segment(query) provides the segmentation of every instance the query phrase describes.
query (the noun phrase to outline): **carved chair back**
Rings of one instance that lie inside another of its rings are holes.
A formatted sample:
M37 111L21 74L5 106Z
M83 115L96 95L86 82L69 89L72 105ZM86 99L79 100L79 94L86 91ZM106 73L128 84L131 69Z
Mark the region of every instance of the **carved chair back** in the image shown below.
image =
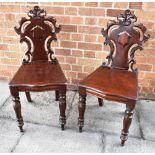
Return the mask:
M28 50L25 55L27 55L27 60L25 59L24 58L23 62L26 63L33 61L48 61L57 62L55 61L57 60L52 57L53 53L53 51L50 46L51 42L57 40L56 33L59 33L60 29L61 31L61 27L60 25L56 25L56 20L54 17L50 16L47 17L46 15L46 11L42 9L41 9L37 6L35 6L34 9L29 11L28 14L29 19L24 17L20 20L19 24L21 25L17 28L18 27L15 27L15 31L20 35L20 41L21 43L24 42L27 44L28 48Z
M102 29L102 34L105 38L105 40L104 44L107 45L107 43L110 47L110 54L105 58L109 60L108 61L106 64L104 61L103 65L108 65L106 66L112 65L110 66L119 69L123 69L127 70L130 69L133 71L137 71L137 69L134 69L133 66L136 62L134 58L134 54L136 50L143 50L143 43L149 39L150 35L148 34L146 34L146 27L142 24L135 24L136 20L137 22L137 17L133 14L132 14L130 10L126 10L125 12L117 16L117 20L112 20L107 24L107 28L106 30Z

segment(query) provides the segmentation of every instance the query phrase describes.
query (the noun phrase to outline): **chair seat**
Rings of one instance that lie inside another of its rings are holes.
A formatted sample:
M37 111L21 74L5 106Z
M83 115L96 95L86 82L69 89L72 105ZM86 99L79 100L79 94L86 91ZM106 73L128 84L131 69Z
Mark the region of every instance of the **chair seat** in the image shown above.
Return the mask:
M12 86L25 86L39 87L43 86L58 85L64 85L67 81L63 73L59 64L60 63L54 64L53 64L50 62L34 61L36 62L26 63L28 64L23 64L19 69L13 78L10 82L9 85Z
M112 95L120 97L127 98L125 99L137 100L138 84L137 73L132 72L125 70L116 69L108 67L105 67L101 66L88 76L82 81L78 84L82 87L93 90L98 91L105 95Z

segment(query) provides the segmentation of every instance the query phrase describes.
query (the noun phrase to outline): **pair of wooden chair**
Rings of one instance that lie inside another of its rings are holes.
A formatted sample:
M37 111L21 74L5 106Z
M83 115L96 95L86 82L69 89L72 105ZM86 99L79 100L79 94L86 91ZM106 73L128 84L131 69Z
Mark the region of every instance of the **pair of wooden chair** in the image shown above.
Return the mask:
M126 104L126 109L123 124L123 129L121 135L121 143L123 146L126 140L127 140L129 127L131 123L133 113L138 97L138 78L137 69L132 68L136 62L134 58L134 54L137 49L143 50L142 44L150 38L146 33L146 28L141 24L134 24L137 20L136 16L131 13L129 9L118 16L116 21L111 21L109 22L106 30L102 29L102 34L106 39L104 45L110 45L110 54L107 56L108 62L103 64L92 73L79 83L79 117L78 121L79 125L79 131L81 132L84 125L84 115L86 104L86 96L88 92L98 97L99 105L103 105L103 99L122 102ZM66 91L67 81L57 59L53 57L54 53L50 46L51 42L57 40L56 34L60 32L61 26L57 25L55 18L46 16L46 11L36 6L28 12L28 18L22 18L19 27L15 27L15 31L20 35L20 43L25 42L28 46L28 50L26 53L27 59L24 59L21 66L9 84L11 93L14 98L14 108L16 115L18 124L21 132L23 132L23 120L21 112L21 107L19 95L19 92L25 92L29 102L32 102L30 94L31 91L46 91L55 90L56 100L59 100L60 116L60 124L63 131L66 123L66 117L65 113L66 107ZM130 67L131 71L128 71Z

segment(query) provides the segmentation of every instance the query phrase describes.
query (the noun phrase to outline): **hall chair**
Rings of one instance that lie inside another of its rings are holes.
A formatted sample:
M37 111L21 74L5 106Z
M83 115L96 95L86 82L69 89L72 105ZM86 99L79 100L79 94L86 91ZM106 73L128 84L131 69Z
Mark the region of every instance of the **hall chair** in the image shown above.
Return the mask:
M142 24L136 24L137 18L130 10L123 11L125 12L117 16L117 20L110 20L107 25L107 29L103 28L101 32L105 39L104 45L110 45L110 54L106 58L108 62L103 62L103 64L83 80L79 82L79 105L78 103L79 116L78 120L79 130L81 132L84 125L84 116L86 105L86 98L87 94L91 94L97 96L99 100L99 103L102 107L103 103L102 99L106 99L108 100L120 102L126 104L125 115L123 121L123 127L120 138L121 140L121 145L123 146L128 137L128 133L136 103L138 96L138 70L134 66L136 62L134 55L137 49L143 50L143 44L149 39L150 35L146 33L146 27Z
M56 95L56 101L59 100L60 118L61 129L63 130L66 123L66 117L65 113L66 107L66 85L67 81L62 70L60 65L57 59L53 57L54 53L50 46L52 41L57 41L57 37L56 34L60 32L61 26L56 24L56 19L51 16L46 16L46 11L38 7L40 6L35 6L34 9L29 11L27 18L23 17L19 23L19 27L15 27L15 31L20 37L20 43L25 42L28 47L26 54L27 58L22 60L24 61L12 79L9 84L10 91L13 98L14 103L14 108L16 115L17 120L20 131L23 132L23 119L21 111L21 105L19 96L19 92L25 92L28 101L32 103L30 92L50 91L54 90Z

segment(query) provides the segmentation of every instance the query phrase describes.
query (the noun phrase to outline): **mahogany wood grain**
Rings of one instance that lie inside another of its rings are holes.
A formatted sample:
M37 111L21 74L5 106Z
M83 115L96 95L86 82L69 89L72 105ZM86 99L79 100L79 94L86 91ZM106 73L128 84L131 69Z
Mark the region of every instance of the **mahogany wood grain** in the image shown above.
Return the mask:
M51 42L57 40L56 34L60 32L61 26L56 24L56 19L51 16L46 16L46 11L42 9L35 5L34 9L28 12L28 18L23 17L19 23L19 28L15 27L15 31L20 35L20 43L25 42L28 47L28 51L24 54L28 57L25 59L23 59L23 63L18 70L12 79L9 84L11 93L14 98L15 105L14 108L16 115L19 127L21 132L23 132L23 125L24 125L22 116L21 111L21 107L19 95L19 91L24 91L29 102L32 102L30 94L31 91L37 91L35 92L52 90L56 91L56 100L59 100L60 116L60 124L63 131L66 123L66 118L65 114L66 106L66 87L67 81L65 76L57 59L53 57L54 53L50 46Z
M97 91L97 90L101 93L107 95L114 95L118 97L126 98L136 100L137 100L138 93L137 95L138 88L138 85L137 74L138 73L125 70L121 70L109 67L103 66L101 66L98 68L79 83L79 86L83 87L83 86L89 89L91 89Z
M79 131L81 132L84 125L84 116L86 105L86 97L88 93L97 96L99 98L99 104L101 101L101 99L108 99L106 100L117 101L126 104L125 116L124 116L122 133L121 134L121 145L123 146L128 137L128 133L129 129L132 119L133 112L138 98L138 70L133 65L137 63L134 57L136 50L143 50L143 44L149 39L150 35L146 33L146 28L143 24L139 24L135 23L137 21L137 17L133 14L132 14L130 10L126 10L125 12L118 15L117 20L112 20L108 22L107 29L102 29L102 33L105 38L104 44L110 46L110 54L105 58L109 61L103 63L102 65L84 79L79 83L79 107L78 105L79 113L78 123L79 125Z

